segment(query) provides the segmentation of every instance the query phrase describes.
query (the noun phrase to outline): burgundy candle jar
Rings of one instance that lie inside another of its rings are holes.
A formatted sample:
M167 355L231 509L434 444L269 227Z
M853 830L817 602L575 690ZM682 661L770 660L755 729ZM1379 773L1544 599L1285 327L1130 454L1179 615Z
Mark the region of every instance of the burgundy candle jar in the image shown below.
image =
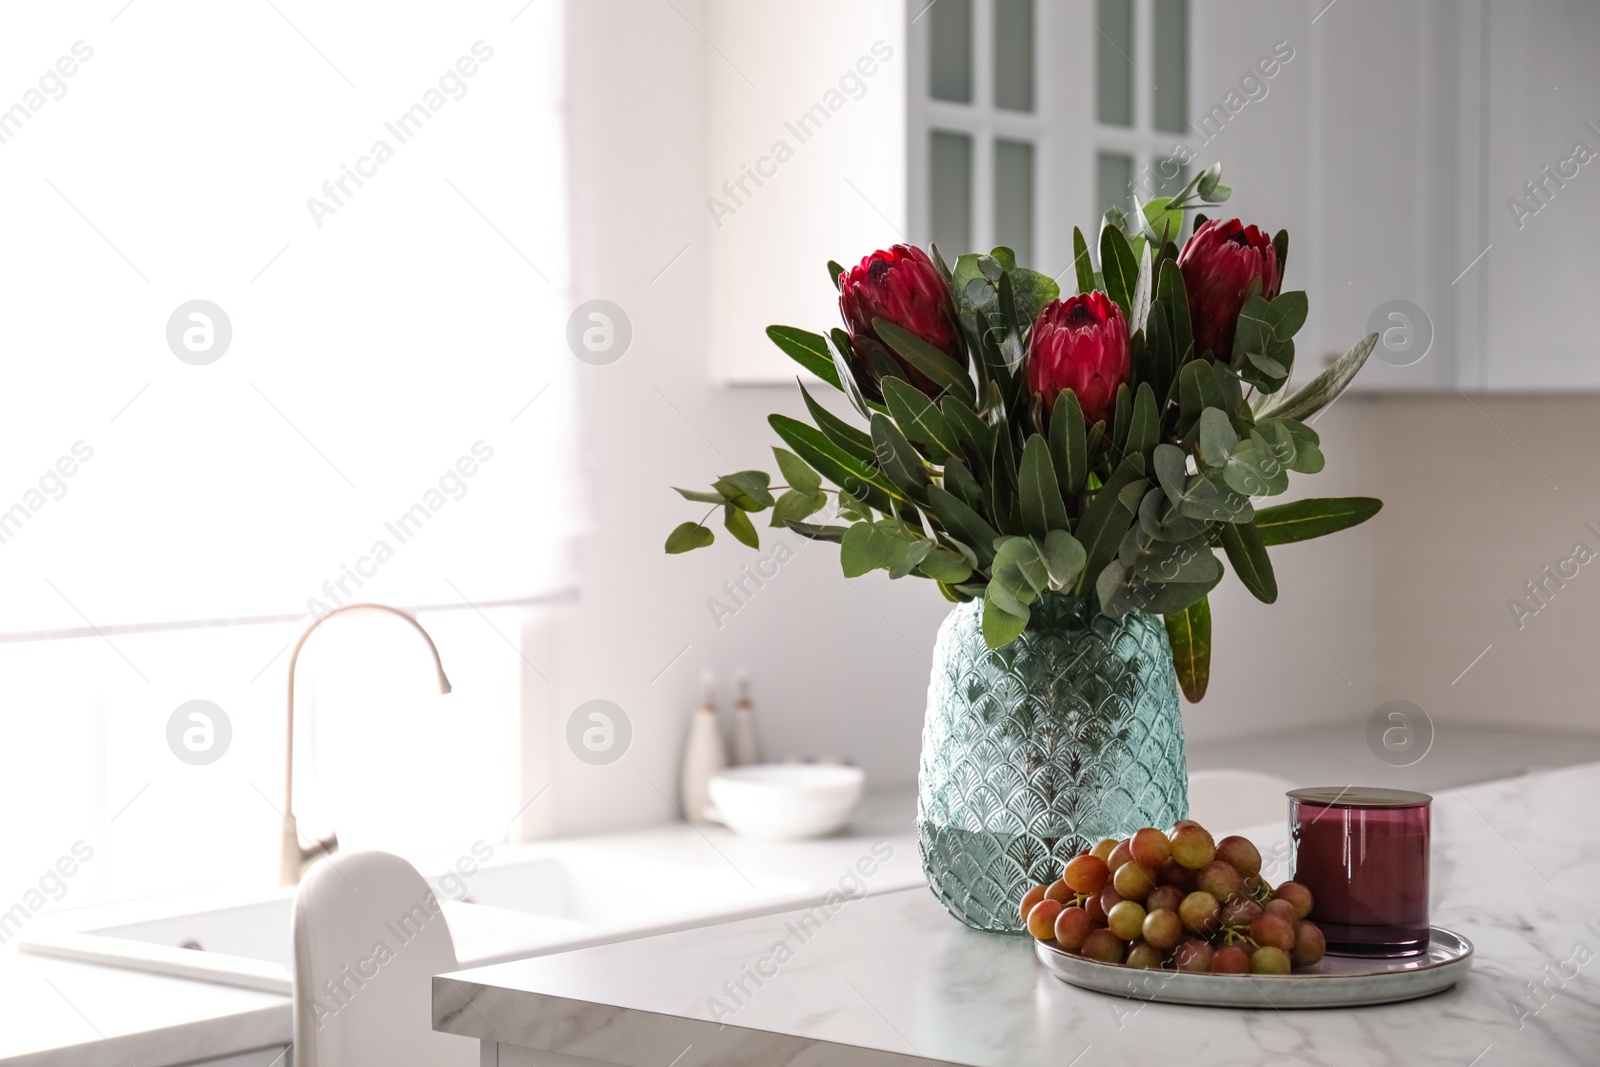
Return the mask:
M1431 796L1422 793L1380 788L1324 787L1290 791L1289 825L1293 851L1294 880L1311 890L1314 906L1309 918L1323 930L1329 954L1394 957L1426 953L1429 939L1429 868Z

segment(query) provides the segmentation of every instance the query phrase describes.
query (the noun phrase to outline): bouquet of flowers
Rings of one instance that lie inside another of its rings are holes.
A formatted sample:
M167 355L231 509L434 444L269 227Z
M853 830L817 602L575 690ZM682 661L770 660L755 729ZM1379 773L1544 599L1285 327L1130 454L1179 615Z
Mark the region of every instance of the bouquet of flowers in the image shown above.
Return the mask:
M680 524L665 541L670 554L712 544L708 518L720 508L726 531L753 548L760 543L751 515L771 510L771 523L807 538L838 543L846 578L878 570L927 578L952 602L982 599L984 641L997 649L1024 633L1033 603L1049 593L1092 598L1112 618L1133 610L1163 615L1183 690L1192 702L1203 696L1209 675L1210 619L1207 595L1224 576L1219 547L1248 591L1267 604L1278 596L1269 548L1346 529L1375 515L1382 503L1372 498L1308 499L1257 510L1251 499L1284 493L1290 472L1314 475L1325 463L1310 419L1346 388L1377 343L1370 334L1301 388L1286 392L1308 306L1304 291L1281 291L1289 236L1198 214L1230 194L1214 165L1173 196L1107 213L1098 236L1098 267L1081 230L1074 230L1075 295L1063 299L1053 279L1018 265L1009 248L947 260L906 244L874 252L850 270L828 263L845 325L825 337L786 325L769 327L769 338L810 373L844 394L859 423L828 409L800 384L812 424L774 413L768 421L785 446L773 449L783 485L758 469L727 474L705 491L678 489L686 499L712 505L704 520Z

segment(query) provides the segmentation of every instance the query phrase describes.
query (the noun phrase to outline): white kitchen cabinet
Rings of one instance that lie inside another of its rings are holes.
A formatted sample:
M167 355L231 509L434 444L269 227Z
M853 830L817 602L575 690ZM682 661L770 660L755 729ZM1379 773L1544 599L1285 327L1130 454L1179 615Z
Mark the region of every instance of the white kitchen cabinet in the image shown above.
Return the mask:
M293 1054L291 1049L284 1047L276 1047L246 1052L224 1057L194 1061L185 1061L172 1067L292 1067Z

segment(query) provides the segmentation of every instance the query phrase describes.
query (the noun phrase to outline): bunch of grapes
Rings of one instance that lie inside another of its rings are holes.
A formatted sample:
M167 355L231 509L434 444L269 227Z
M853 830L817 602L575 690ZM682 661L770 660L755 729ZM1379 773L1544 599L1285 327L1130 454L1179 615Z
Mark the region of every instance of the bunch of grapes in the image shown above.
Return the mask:
M1323 931L1306 919L1312 908L1312 894L1304 885L1288 880L1274 889L1260 876L1262 861L1258 849L1245 837L1230 836L1218 841L1194 820L1180 820L1170 834L1148 827L1123 840L1108 838L1069 861L1060 880L1030 889L1021 900L1021 914L1031 935L1042 941L1052 940L1064 950L1099 962L1194 973L1283 975L1318 962L1326 952Z

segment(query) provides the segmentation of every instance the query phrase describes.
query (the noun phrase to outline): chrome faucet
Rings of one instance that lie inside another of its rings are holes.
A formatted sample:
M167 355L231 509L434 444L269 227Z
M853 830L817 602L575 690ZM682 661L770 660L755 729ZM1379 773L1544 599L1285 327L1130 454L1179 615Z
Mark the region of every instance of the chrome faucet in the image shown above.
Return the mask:
M354 603L337 608L320 617L307 627L295 644L289 663L287 687L287 731L285 773L285 800L282 823L280 857L280 886L296 885L307 868L317 859L338 850L337 835L333 833L312 842L309 847L301 845L293 805L294 763L295 685L297 661L303 646L316 629L336 615L357 610L371 610L389 613L407 621L426 641L435 666L440 693L449 694L452 690L433 639L417 620L407 612L378 603Z

